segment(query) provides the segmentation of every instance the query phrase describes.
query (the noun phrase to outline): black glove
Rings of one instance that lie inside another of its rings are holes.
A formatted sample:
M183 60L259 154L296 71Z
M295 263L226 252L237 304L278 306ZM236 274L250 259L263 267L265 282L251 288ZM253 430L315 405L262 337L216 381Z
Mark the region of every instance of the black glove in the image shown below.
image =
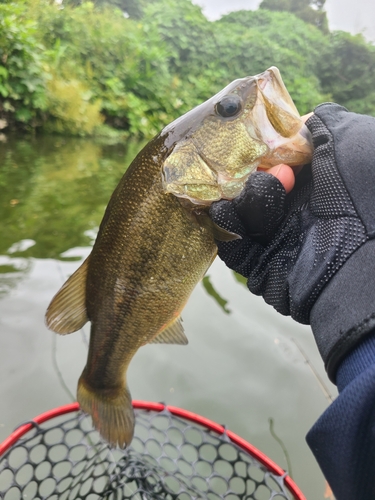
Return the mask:
M214 222L223 228L241 235L243 239L229 242L218 242L219 255L228 266L247 278L250 291L261 296L279 312L305 324L310 323L329 376L334 381L337 368L344 356L365 336L375 328L375 157L373 150L375 143L375 118L351 113L341 106L332 103L320 105L306 123L312 134L315 149L311 166L305 166L296 179L296 186L287 196L283 187L275 177L263 172L255 172L249 179L243 192L234 201L218 201L211 206L210 215Z

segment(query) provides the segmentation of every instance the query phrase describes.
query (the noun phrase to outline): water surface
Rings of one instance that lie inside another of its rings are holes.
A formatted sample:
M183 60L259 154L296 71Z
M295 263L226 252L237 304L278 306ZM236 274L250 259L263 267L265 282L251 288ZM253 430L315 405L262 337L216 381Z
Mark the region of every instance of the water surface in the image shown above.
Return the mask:
M58 336L47 330L44 324L44 314L50 300L65 280L88 254L110 195L137 149L137 145L106 145L90 140L45 137L41 138L11 138L0 146L0 442L19 424L49 409L70 402L74 396L77 380L85 363L89 330L88 325L72 335ZM189 346L147 345L138 352L129 369L129 385L134 399L160 401L190 410L223 424L255 445L286 470L288 466L283 450L270 431L269 418L273 419L275 431L283 442L290 458L293 477L309 500L324 500L325 481L305 441L305 434L329 403L327 397L311 367L315 369L333 396L335 389L328 381L309 328L280 315L248 291L220 261L216 260L209 272L211 282L222 297L227 300L228 315L201 286L197 286L183 313L184 326Z

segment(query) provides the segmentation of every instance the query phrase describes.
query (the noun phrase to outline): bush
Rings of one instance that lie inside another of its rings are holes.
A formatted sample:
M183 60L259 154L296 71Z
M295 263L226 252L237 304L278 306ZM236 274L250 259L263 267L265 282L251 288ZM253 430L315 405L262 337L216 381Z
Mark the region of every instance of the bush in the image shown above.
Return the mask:
M50 0L21 0L18 4L0 3L0 118L18 126L32 128L41 127L45 130L67 134L84 135L114 128L139 138L151 138L166 124L214 94L234 79L259 73L273 65L278 66L288 89L300 112L305 114L320 102L333 99L355 111L375 112L373 85L375 74L375 48L361 38L344 33L327 34L290 13L264 10L234 12L215 22L207 21L200 8L188 0L119 0L105 1L65 0L62 6ZM128 9L132 17L127 18L119 8Z
M36 34L38 27L36 22L28 18L28 13L26 4L2 3L0 7L0 119L5 120L9 125L24 128L37 126L41 120L41 114L47 107L46 95L46 84L47 76L44 64L44 46L36 40Z
M335 32L330 35L330 43L327 49L322 53L317 72L323 88L325 92L331 94L333 100L348 107L352 111L371 114L375 114L374 90L375 74L375 46L366 42L362 35L354 35L344 32Z
M104 122L104 117L100 114L101 104L99 100L90 103L92 95L90 90L81 82L77 80L63 80L53 75L49 81L47 87L47 104L49 111L49 117L47 122L44 126L47 131L67 135L74 135L79 136L92 135L95 129Z
M232 73L242 75L255 75L274 65L278 67L285 83L297 107L302 114L309 112L320 102L327 99L327 95L322 91L319 79L316 74L321 54L328 44L327 38L315 27L304 22L292 14L288 13L261 10L257 11L238 11L225 16L216 23L220 26L221 42L219 51L221 63L231 69Z

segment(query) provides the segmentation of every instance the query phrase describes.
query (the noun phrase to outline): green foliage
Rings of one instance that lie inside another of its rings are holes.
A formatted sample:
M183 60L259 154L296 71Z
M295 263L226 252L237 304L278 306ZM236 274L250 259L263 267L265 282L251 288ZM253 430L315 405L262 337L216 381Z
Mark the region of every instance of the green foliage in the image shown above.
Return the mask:
M46 129L51 132L61 133L67 135L91 135L96 127L102 124L103 118L100 113L101 105L101 101L90 102L91 92L82 82L70 79L69 81L63 80L52 75L47 87L47 105L50 111L50 118L46 125Z
M364 97L366 98L359 97L351 99L345 102L346 107L351 111L356 111L354 112L375 116L375 91L368 94Z
M149 4L145 11L143 22L152 26L156 29L161 39L165 41L168 47L170 67L181 75L185 75L189 73L189 69L192 64L196 64L203 65L203 69L207 62L207 56L211 54L215 46L214 33L214 24L208 21L202 13L201 8L196 5L192 4L190 0L180 0L178 3L173 0L165 0Z
M168 50L155 28L151 25L125 18L120 10L107 6L95 10L94 4L87 2L76 8L66 8L58 11L55 6L44 8L38 13L40 25L47 27L43 40L52 48L50 55L54 62L54 71L66 80L73 77L90 88L92 101L101 100L101 109L107 124L117 128L128 130L130 134L150 137L156 134L164 124L168 123L173 115L178 116L180 93L183 94L183 85L179 78L171 74L168 65Z
M109 5L114 6L120 9L128 16L135 19L140 19L143 15L144 9L148 2L153 0L93 0L93 3L97 6L105 6ZM77 7L83 4L85 0L63 0L64 6L68 6Z
M60 253L77 246L88 246L93 238L86 234L87 230L97 230L110 196L130 161L136 151L133 145L129 156L126 147L121 144L112 146L100 145L97 141L74 138L64 138L56 136L45 136L42 141L38 138L25 140L19 137L11 137L0 149L0 185L3 195L0 199L0 231L2 235L0 242L0 253L4 255L13 243L25 239L32 239L37 243L21 255L42 258L61 258Z
M222 42L219 53L221 63L226 67L230 67L230 74L249 75L260 73L270 66L275 65L279 68L288 89L300 113L306 113L327 97L321 92L319 81L316 75L317 68L322 51L326 49L328 42L326 38L318 29L305 23L293 15L285 12L272 12L264 10L257 11L238 11L225 16L217 23L220 27Z
M103 5L110 4L117 7L123 11L126 12L129 17L136 19L140 19L143 15L144 1L140 0L94 0L95 5ZM77 0L72 0L75 1Z
M0 7L0 118L11 124L15 123L21 126L29 125L34 126L38 123L39 114L46 108L46 102L44 90L47 76L43 64L43 55L44 47L36 40L37 23L28 18L26 6L22 4L2 3Z
M344 32L335 32L330 37L330 42L329 46L322 55L319 62L318 73L323 90L331 95L332 99L347 106L351 110L375 115L374 89L375 75L375 46L366 43L361 34L354 36Z
M322 9L324 8L325 0L263 0L260 5L259 9L265 9L273 11L287 11L292 13L306 22L312 24L325 33L328 33L328 22L326 12Z
M157 133L163 126L217 92L235 78L256 74L273 65L278 66L288 89L301 113L308 112L321 101L334 99L356 111L374 112L374 47L361 38L342 33L326 34L311 23L301 19L301 8L323 13L324 1L264 0L260 10L234 12L215 22L207 21L200 8L188 0L93 0L64 0L62 6L51 0L20 0L17 4L10 1L0 3L0 119L14 125L72 135L109 134L114 138L113 128L121 131L121 138L124 134L148 139Z

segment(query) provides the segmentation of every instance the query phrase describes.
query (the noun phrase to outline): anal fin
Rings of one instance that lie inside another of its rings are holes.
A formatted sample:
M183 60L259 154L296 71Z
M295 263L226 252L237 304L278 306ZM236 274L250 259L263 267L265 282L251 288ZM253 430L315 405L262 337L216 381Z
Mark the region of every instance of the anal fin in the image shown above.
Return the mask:
M79 330L88 320L86 309L86 282L89 257L87 257L80 267L72 274L53 298L47 310L45 318L46 324L49 329L60 334L67 334Z
M188 340L184 333L183 327L181 321L182 321L180 317L178 317L170 324L148 343L160 343L169 344L186 345L188 344Z

